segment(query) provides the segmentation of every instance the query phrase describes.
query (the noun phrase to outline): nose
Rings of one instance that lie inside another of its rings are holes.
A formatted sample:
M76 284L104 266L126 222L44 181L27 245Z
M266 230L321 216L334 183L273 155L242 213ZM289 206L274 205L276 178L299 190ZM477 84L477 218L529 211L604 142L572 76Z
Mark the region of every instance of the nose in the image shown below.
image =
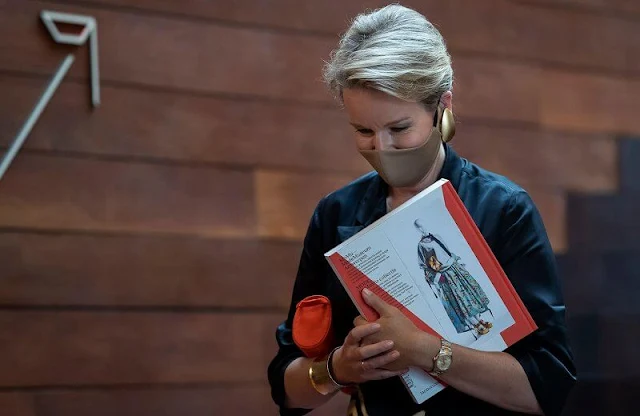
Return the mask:
M393 139L387 130L383 130L375 133L373 142L374 146L374 150L387 150L393 147Z

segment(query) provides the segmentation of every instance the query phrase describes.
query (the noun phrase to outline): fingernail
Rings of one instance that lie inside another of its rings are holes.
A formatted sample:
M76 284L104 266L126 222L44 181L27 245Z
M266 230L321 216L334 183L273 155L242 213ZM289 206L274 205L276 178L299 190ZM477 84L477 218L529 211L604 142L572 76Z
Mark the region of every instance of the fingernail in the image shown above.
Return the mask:
M394 344L393 341L387 341L385 345L386 345L387 348L389 348L393 347Z
M370 289L365 288L363 290L364 295L369 296L373 293L369 290Z

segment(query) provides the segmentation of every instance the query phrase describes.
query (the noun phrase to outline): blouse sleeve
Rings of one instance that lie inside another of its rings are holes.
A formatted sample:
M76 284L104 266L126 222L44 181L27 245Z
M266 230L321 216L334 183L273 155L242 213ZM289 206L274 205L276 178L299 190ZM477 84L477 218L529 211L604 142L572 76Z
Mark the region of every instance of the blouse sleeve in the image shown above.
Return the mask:
M277 353L268 366L268 378L271 389L271 397L280 410L280 415L285 416L304 415L313 409L291 409L285 407L285 400L286 396L284 384L285 370L294 359L305 356L300 349L294 343L292 337L292 323L297 303L304 298L311 295L327 295L327 287L325 262L322 247L321 210L324 200L318 204L313 214L305 237L297 274L294 285L287 318L276 328L275 336L278 347Z
M552 416L560 414L569 393L576 381L576 372L571 351L568 344L565 320L565 308L554 254L539 212L526 192L519 192L512 197L504 215L505 225L504 239L499 252L499 260L522 300L538 326L538 330L509 348L506 352L516 358L526 373L534 393L545 415Z

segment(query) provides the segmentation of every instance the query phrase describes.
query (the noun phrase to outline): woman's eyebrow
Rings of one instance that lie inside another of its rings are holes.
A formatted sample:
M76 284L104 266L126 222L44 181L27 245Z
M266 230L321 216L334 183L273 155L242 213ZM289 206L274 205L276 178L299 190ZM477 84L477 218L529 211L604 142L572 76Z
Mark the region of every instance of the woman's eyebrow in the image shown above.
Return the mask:
M405 118L398 119L385 124L384 127L388 127L388 126L400 123L405 121L409 121L410 119L410 117L403 117ZM349 122L351 123L348 123L354 127L355 128L362 129L366 128L361 125L356 123Z
M402 122L410 120L410 117L404 117L404 118L393 121L386 124L385 123L385 127L387 127L391 125L397 124Z

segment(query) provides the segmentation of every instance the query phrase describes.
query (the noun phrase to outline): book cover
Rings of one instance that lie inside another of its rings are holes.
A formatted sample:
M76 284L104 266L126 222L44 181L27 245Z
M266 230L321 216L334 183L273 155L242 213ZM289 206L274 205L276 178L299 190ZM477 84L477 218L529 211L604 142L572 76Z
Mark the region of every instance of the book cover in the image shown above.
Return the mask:
M359 311L368 321L375 321L378 317L377 312L367 305L362 298L362 289L368 288L388 303L400 309L419 328L457 344L484 351L502 351L535 330L536 325L448 179L441 179L377 221L324 255ZM447 386L420 368L412 368L401 378L415 402L422 403Z

